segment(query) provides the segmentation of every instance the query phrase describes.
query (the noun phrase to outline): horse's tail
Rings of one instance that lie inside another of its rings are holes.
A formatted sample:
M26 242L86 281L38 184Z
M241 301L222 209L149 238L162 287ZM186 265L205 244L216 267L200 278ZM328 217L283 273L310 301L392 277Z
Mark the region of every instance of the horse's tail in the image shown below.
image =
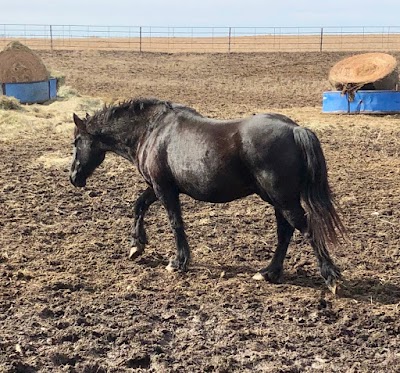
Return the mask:
M314 132L308 129L301 127L295 127L293 132L295 143L301 148L305 163L305 178L304 176L301 192L301 197L305 205L309 232L319 247L324 247L327 241L334 245L338 244L338 232L341 236L345 236L345 229L340 219L336 210L331 190L328 181L327 168L325 159L320 142Z

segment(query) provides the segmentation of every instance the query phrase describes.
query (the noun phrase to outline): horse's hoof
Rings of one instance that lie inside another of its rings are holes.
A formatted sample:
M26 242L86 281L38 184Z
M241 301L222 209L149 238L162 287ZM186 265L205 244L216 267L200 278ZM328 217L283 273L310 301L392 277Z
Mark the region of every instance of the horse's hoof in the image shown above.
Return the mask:
M135 246L134 246L130 248L129 259L132 260L133 260L137 258L143 253L143 249Z
M259 272L257 272L252 278L255 280L259 281L264 280L265 280L265 277Z
M335 266L333 265L325 267L323 266L321 272L328 288L332 293L332 294L336 295L338 290L338 287L341 282L342 278L341 271Z
M173 264L174 263L170 261L168 265L167 265L165 269L169 272L172 273L172 272L176 272L177 270L176 266Z
M185 273L187 269L187 261L185 261L181 262L176 259L171 259L166 267L166 270L169 272L176 272Z
M342 281L337 279L334 280L330 279L330 280L326 282L326 284L329 290L333 295L337 295L340 290L340 285Z
M337 289L337 284L335 283L331 284L329 284L327 285L328 289L332 292L333 295L336 295Z
M281 270L277 270L263 269L256 273L253 277L254 280L259 280L257 281L263 280L267 281L271 283L276 283L274 284L280 283L281 278L282 276L282 272Z

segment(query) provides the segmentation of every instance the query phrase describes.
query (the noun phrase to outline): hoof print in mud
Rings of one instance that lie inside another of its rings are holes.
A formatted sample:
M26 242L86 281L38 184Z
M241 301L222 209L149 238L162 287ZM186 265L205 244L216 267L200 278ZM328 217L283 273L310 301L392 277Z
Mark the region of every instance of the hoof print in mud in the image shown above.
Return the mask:
M151 360L149 355L145 354L141 355L141 354L136 355L138 356L131 357L131 358L127 360L126 365L128 368L137 369L149 369L151 364Z

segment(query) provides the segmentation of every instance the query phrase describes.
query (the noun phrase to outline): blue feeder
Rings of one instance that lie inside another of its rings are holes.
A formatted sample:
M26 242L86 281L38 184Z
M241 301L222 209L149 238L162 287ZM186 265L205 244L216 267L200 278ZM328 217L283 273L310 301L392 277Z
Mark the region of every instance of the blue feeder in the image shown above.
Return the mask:
M359 113L372 114L389 114L400 113L400 91L378 90L359 90L354 93L353 99L350 98L348 93L343 94L339 91L328 91L323 93L322 110L323 113L341 114Z
M57 78L51 78L48 80L36 82L12 83L1 83L0 90L0 94L8 96L12 96L18 99L22 103L32 104L35 103L42 103L56 98L57 94Z

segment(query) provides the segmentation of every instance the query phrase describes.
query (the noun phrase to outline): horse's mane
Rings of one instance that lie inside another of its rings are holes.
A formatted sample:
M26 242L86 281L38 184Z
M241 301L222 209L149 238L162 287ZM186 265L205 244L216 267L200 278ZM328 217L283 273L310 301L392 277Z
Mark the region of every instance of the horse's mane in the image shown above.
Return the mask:
M117 118L124 115L124 114L139 115L144 112L148 109L155 106L162 105L166 108L171 109L180 113L186 112L191 114L195 116L203 116L194 109L184 105L176 103L172 103L168 101L164 101L154 98L137 98L128 100L111 105L106 105L101 109L95 112L92 117L97 120L99 119L106 120L106 121L112 118Z
M104 107L93 114L92 118L98 121L98 120L107 121L112 118L119 118L125 114L132 115L137 115L143 112L150 107L154 107L156 105L164 103L165 102L156 99L148 98L139 98L137 99L132 99L120 102L116 104L110 105L104 105Z
M173 103L168 101L164 101L154 98L136 98L110 105L104 105L104 107L95 112L93 115L88 117L87 123L92 129L92 131L96 132L101 129L108 127L117 121L122 118L127 118L136 117L147 114L152 108L153 110L152 115L157 116L172 111L179 115L183 115L191 117L201 117L203 116L194 109L181 104Z

